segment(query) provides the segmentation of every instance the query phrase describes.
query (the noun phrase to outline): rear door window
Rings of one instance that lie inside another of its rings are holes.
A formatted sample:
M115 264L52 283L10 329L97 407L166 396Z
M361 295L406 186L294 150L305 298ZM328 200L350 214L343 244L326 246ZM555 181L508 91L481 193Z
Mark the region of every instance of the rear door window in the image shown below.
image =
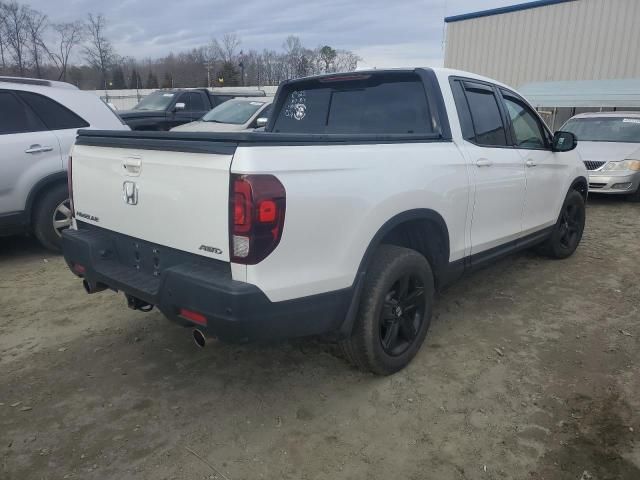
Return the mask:
M17 93L33 110L37 115L45 124L49 130L53 130L74 129L88 127L89 123L64 106L49 98L35 93L22 91Z
M42 131L47 130L46 126L35 116L35 114L10 91L0 91L0 134L24 133L29 132Z
M274 132L301 133L357 134L434 134L434 121L430 112L425 90L421 80L416 73L399 72L388 74L355 74L342 77L333 77L297 82L290 86L288 91L282 92L286 95L274 124Z
M464 81L464 88L467 101L475 134L473 139L468 139L478 145L492 147L503 147L508 145L505 127L493 88L488 85Z
M197 92L193 92L191 93L184 93L180 98L180 102L185 102L185 111L202 111L206 110L204 100L201 94Z

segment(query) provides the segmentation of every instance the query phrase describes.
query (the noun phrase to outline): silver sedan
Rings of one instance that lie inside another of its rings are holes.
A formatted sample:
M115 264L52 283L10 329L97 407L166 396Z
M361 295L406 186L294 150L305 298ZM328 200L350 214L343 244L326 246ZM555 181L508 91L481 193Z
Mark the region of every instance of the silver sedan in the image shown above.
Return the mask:
M630 200L640 202L640 113L624 112L599 112L576 115L565 124L561 129L574 133L578 139L577 150L589 171L589 190L595 193L622 195L627 195Z

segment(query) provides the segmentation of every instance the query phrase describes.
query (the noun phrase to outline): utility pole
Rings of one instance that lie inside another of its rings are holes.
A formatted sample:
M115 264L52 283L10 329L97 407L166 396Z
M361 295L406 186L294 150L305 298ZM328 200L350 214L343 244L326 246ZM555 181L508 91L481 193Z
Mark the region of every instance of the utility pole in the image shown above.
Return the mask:
M211 71L212 67L211 62L208 62L204 64L207 71L207 87L210 88L211 88Z
M239 65L241 70L241 82L242 86L245 86L245 75L244 56L242 49L240 52L240 61Z

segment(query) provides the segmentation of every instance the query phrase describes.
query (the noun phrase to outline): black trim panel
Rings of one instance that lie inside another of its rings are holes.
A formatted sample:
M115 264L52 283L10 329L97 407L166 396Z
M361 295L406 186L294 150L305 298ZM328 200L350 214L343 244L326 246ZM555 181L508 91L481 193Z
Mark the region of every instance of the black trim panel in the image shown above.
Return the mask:
M446 108L441 88L434 71L429 68L420 68L415 70L422 79L425 89L430 109L436 117L436 122L440 132L442 140L452 140L452 137L448 114Z
M466 262L465 271L479 269L487 266L493 263L498 259L516 252L533 246L546 240L552 233L556 225L554 225L533 233L490 249L467 257Z
M24 211L20 212L13 212L4 214L0 214L0 235L10 235L23 232L27 229L28 225L28 217Z

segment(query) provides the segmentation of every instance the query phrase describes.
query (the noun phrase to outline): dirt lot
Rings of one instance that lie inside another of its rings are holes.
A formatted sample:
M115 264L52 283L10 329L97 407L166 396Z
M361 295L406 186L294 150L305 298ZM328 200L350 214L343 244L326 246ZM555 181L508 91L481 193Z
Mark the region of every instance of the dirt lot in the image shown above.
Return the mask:
M587 232L575 257L559 263L525 252L466 278L438 297L433 326L425 346L408 369L390 378L375 378L346 366L331 345L315 339L276 344L195 348L188 331L165 321L158 312L146 314L126 309L123 296L105 292L88 297L60 257L47 255L33 241L20 238L0 239L0 479L260 479L640 479L640 206L598 198L589 205Z

